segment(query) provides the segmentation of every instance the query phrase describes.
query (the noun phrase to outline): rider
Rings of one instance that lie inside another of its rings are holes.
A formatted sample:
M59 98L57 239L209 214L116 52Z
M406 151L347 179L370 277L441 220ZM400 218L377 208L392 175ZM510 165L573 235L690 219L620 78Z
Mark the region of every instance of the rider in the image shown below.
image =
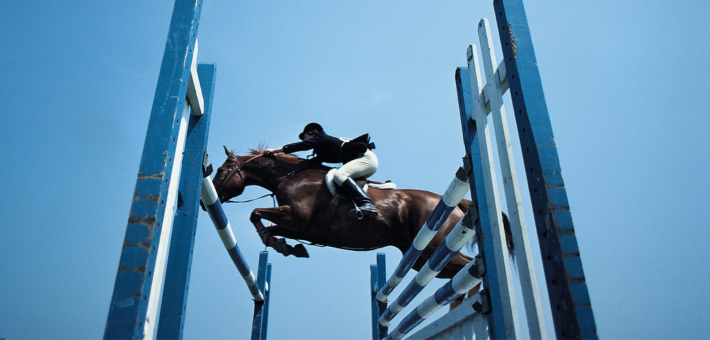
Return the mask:
M355 202L356 208L349 211L349 215L356 216L359 209L365 217L373 217L377 215L377 209L368 195L352 178L369 177L376 172L378 165L377 156L370 150L374 148L374 144L369 143L369 138L367 134L351 140L346 138L336 138L325 133L321 125L317 123L311 123L306 125L303 132L298 135L301 142L289 144L277 149L265 149L263 154L268 155L281 152L288 154L295 152L313 149L316 156L315 161L330 163L343 163L343 166L335 171L334 181L342 188L345 195L349 197Z

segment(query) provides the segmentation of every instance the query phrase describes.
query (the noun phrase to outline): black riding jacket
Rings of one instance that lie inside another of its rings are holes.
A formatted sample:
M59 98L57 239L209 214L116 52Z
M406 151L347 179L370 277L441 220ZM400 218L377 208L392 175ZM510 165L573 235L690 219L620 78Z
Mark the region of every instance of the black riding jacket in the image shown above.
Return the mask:
M306 141L302 141L286 145L282 147L283 152L288 154L299 151L303 151L313 149L316 156L314 160L319 162L334 163L346 163L358 157L368 149L368 144L363 142L355 141L346 142L338 138L328 135L323 131Z

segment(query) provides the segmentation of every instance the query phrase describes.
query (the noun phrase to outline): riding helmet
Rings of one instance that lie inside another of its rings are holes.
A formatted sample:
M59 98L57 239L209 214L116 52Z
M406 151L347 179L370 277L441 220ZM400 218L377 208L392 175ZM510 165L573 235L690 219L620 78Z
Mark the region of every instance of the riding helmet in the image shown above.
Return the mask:
M321 125L317 123L310 123L306 125L302 133L299 134L299 139L303 140L303 135L308 132L316 130L319 133L323 131L323 129Z

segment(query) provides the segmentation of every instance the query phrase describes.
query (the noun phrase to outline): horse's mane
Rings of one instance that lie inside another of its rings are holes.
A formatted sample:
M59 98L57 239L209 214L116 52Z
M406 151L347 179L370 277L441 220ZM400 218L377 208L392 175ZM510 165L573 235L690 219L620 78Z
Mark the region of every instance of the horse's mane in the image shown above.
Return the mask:
M300 158L296 156L288 154L282 153L280 153L275 155L277 157L289 162L293 162L295 161L299 162L302 161L306 161L306 159ZM250 148L249 150L249 154L252 155L258 155L263 154L263 152L267 147L267 145L261 143L255 148Z

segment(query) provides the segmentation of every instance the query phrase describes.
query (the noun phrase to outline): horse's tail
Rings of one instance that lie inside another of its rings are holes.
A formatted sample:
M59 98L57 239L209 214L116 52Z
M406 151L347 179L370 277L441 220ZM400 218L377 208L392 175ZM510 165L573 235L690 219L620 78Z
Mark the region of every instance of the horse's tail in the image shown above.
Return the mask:
M505 235L506 243L509 253L513 259L515 259L514 244L512 236L512 232L510 223L507 214L502 213L502 219ZM471 205L472 201L466 199L462 199L457 206L465 213L469 210L469 206ZM473 246L477 241L477 237L473 237L469 242L468 246L469 250L472 250Z

